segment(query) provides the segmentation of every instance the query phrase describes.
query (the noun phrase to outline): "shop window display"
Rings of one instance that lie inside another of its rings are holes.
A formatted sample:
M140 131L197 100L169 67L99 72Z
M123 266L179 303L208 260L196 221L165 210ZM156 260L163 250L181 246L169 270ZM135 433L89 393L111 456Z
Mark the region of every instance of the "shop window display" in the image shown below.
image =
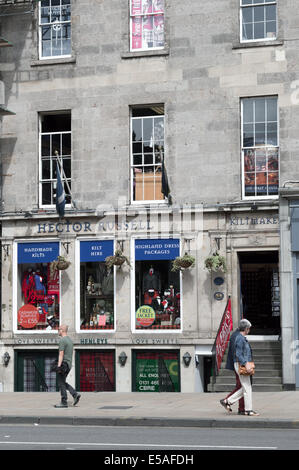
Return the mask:
M181 329L181 312L180 273L172 271L172 261L179 253L179 240L141 240L136 243L135 272L135 293L136 297L135 302L135 327L137 330L144 329ZM138 247L142 247L140 251L138 253ZM139 258L148 258L146 259L137 259Z
M60 281L59 271L52 272L51 267L51 263L59 254L59 243L51 243L45 244L41 243L29 244L24 243L18 245L18 299L17 330L57 330L59 325L60 317L59 301ZM43 262L33 262L39 260Z
M80 257L81 261L80 268L80 329L87 330L114 330L114 272L113 268L106 268L105 258L113 254L113 241L96 241L94 242L81 242L81 252Z

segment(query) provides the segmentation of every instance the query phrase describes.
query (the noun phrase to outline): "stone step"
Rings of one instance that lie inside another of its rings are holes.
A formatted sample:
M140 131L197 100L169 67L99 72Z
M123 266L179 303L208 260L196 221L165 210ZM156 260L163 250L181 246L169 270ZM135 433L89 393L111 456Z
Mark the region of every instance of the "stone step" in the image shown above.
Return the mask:
M257 385L253 384L252 388L253 392L276 392L283 391L283 385L281 384L269 385L261 384ZM215 383L213 387L210 383L208 386L208 391L213 392L229 392L233 390L234 386L227 384L219 384Z
M282 378L278 376L257 376L255 373L253 380L254 384L281 384L282 382ZM232 378L224 376L225 377L218 376L217 379L217 384L230 384L234 385L235 381L233 377Z
M282 376L282 373L281 368L272 369L262 369L260 368L255 371L255 376L262 376L266 377L277 376ZM227 369L220 369L218 376L225 376L230 377L234 379L235 378L235 374L231 371Z

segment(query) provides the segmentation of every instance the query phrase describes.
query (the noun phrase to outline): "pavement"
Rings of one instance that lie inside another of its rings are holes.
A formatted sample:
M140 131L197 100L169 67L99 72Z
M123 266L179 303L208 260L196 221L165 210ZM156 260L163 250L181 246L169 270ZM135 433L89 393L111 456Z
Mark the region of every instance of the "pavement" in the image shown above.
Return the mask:
M53 406L61 401L59 392L29 392L0 393L0 424L24 424L122 426L209 427L234 428L278 428L299 429L299 391L284 391L282 392L253 392L253 409L261 414L257 417L248 417L237 414L237 403L233 407L233 413L229 414L220 404L219 400L224 397L226 393L149 393L81 392L81 398L77 406L72 405L72 396L69 400L69 407L58 409Z

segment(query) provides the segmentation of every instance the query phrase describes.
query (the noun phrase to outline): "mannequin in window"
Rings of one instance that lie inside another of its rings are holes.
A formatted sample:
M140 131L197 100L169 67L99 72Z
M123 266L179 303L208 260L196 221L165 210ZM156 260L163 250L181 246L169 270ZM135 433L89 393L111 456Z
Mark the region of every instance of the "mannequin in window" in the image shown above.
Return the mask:
M146 304L150 304L152 303L152 299L158 296L160 289L161 286L159 273L155 271L153 267L151 266L148 272L143 274L143 286L142 290L144 295L144 303Z

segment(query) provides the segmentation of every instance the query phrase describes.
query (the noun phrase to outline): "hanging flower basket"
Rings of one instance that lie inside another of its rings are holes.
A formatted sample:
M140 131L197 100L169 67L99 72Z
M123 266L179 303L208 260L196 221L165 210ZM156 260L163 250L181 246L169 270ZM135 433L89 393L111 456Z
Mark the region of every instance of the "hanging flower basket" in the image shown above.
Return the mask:
M107 257L105 260L106 266L109 268L113 268L111 267L116 266L120 267L126 262L130 267L130 263L128 258L124 255L123 254L121 250L116 250L114 255L112 256Z
M58 270L65 270L69 267L71 263L67 259L62 256L58 256L56 260L52 261L50 265L50 270L52 277L54 273L54 272Z
M227 271L226 263L226 259L217 252L216 252L211 256L207 257L205 260L205 267L208 271L212 272L216 272L220 271L225 272Z
M175 259L172 263L172 271L174 272L190 268L194 266L195 262L195 258L192 256L186 253L185 254L184 256L175 258Z

